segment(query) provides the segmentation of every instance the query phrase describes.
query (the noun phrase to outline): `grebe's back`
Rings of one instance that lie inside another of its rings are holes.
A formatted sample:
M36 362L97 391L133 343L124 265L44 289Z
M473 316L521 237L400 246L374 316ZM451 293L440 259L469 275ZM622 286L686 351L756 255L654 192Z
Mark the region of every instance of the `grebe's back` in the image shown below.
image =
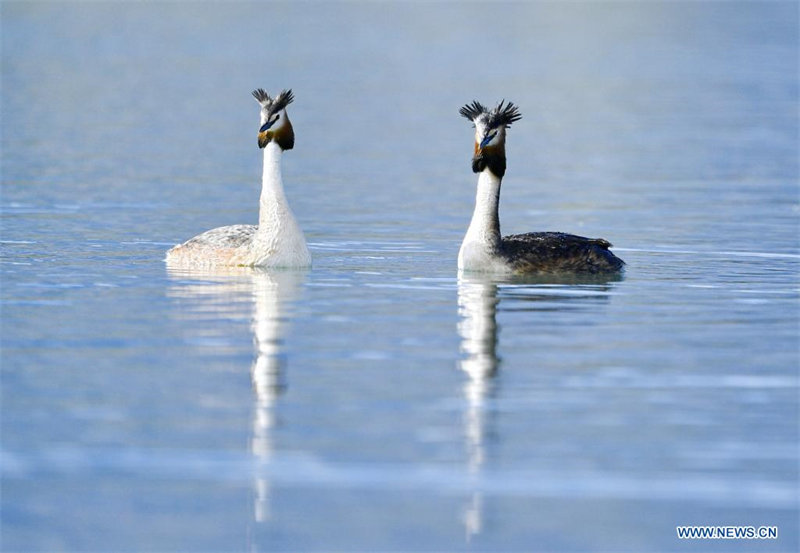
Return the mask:
M209 230L200 234L181 244L174 247L167 252L167 261L172 264L195 265L239 265L232 260L237 257L237 250L244 252L248 251L258 227L254 225L230 225Z
M513 272L529 274L544 273L574 273L597 274L621 271L625 263L608 250L613 245L603 238L594 239L560 232L533 232L524 234L510 235L502 238L500 254L506 259Z

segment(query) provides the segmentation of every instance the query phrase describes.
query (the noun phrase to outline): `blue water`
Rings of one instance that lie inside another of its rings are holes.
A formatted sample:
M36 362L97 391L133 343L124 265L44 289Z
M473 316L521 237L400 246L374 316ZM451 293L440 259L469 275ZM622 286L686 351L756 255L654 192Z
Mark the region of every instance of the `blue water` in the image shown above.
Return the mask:
M796 2L744 3L286 4L2 3L2 20L2 421L2 551L794 551L798 550L798 367L800 363L800 201L798 183L798 8ZM457 109L474 98L489 105L505 97L519 104L524 118L510 130L501 212L504 233L555 230L605 237L629 266L623 279L604 282L500 280L455 274L457 251L471 212L476 180L470 169L472 131ZM309 242L315 265L310 271L169 272L162 261L166 248L214 226L256 222L261 158L256 145L258 109L249 92L293 87L296 148L283 157L287 196ZM678 540L676 525L778 526L778 540Z

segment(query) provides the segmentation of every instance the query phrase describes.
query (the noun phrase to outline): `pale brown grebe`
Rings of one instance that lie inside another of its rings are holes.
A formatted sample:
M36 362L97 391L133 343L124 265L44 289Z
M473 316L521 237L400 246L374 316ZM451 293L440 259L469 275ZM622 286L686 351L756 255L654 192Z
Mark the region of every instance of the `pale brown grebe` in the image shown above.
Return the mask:
M474 101L461 108L459 113L473 123L476 130L472 171L479 174L475 208L471 221L458 255L459 270L519 274L555 274L574 273L589 274L620 273L625 263L609 251L610 243L603 239L594 239L558 232L537 232L501 237L498 211L501 182L506 170L506 155L505 151L506 129L521 118L518 107L510 102L501 101L492 111L478 102Z
M294 145L294 132L285 107L293 101L292 90L284 90L273 99L261 88L252 93L261 106L258 145L263 151L263 168L258 225L234 225L216 228L205 232L169 250L166 257L167 264L178 266L249 266L286 268L311 266L311 259L304 236L295 219L284 194L280 164L283 151L292 149Z

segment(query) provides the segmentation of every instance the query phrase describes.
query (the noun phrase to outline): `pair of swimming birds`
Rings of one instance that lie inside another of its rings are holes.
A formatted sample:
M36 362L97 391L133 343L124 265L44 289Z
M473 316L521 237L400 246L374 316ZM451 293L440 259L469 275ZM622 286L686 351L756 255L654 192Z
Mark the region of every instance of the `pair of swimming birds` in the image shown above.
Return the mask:
M611 274L621 272L625 263L609 251L610 243L603 239L594 239L558 232L537 232L501 237L498 211L501 182L506 170L506 130L521 117L518 107L510 102L502 101L491 110L474 100L460 109L460 114L474 124L475 140L472 170L479 175L475 207L472 218L458 255L458 269L468 271L508 274ZM169 250L166 260L172 266L240 266L286 268L307 267L311 265L311 257L302 231L296 221L284 193L281 172L281 153L294 147L294 131L286 110L294 98L291 90L283 90L273 98L264 89L257 89L252 94L260 105L260 125L257 144L263 151L263 172L258 225L232 225L209 230Z

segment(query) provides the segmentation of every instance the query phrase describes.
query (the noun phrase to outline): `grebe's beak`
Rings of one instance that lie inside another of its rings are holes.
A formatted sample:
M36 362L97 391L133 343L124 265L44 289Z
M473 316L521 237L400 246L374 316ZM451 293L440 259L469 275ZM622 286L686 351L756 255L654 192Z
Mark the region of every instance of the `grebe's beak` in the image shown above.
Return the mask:
M264 148L269 142L273 137L273 132L268 132L271 127L277 122L278 118L276 118L263 124L259 129L258 140L259 148Z
M494 139L497 134L496 130L495 132L491 134L487 134L482 140L479 145L479 149L483 149L484 148Z
M268 121L260 127L258 135L258 145L260 149L263 149L270 141L272 139L273 133L268 131L273 125L275 121Z

